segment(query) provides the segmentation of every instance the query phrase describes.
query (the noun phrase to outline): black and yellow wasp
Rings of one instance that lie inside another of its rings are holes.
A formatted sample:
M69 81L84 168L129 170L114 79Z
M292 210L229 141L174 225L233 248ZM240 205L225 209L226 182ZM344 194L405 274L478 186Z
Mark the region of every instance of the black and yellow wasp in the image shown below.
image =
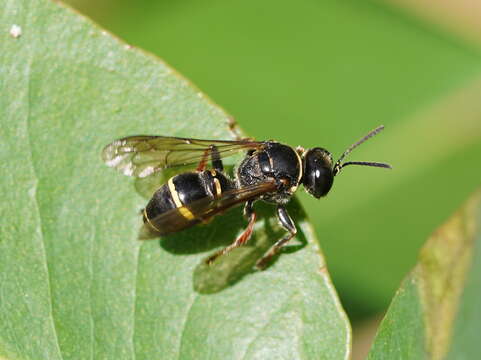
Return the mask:
M156 136L130 136L116 140L103 149L102 158L107 165L117 169L127 176L143 178L166 169L190 165L197 166L195 171L183 172L172 177L155 192L143 211L143 222L150 232L159 235L165 235L183 230L199 223L207 222L213 217L237 205L244 203L244 214L248 220L248 225L241 235L230 245L209 257L207 262L211 263L219 256L225 254L247 242L251 236L256 218L256 214L253 207L255 201L260 200L277 205L277 217L281 226L288 232L284 237L277 241L257 263L257 268L264 269L271 259L297 232L296 227L286 210L285 206L301 183L309 194L317 198L325 196L331 188L335 176L347 165L359 165L390 168L389 164L374 162L342 162L346 155L359 145L382 130L384 126L379 126L347 149L335 163L330 153L325 149L318 147L305 150L301 147L293 148L275 141L254 141L250 139L231 140L203 140L187 138ZM247 154L235 171L235 178L231 179L225 174L222 159L243 150ZM210 157L212 168L207 166Z

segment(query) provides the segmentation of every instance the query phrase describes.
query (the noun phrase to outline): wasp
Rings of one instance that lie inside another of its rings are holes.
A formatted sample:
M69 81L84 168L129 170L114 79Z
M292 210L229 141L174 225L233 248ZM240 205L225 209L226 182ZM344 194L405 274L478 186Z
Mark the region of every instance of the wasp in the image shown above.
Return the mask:
M251 139L227 140L204 140L189 138L158 136L130 136L116 140L104 148L102 154L103 161L109 166L117 169L125 175L143 178L170 168L189 166L196 167L195 171L182 172L172 177L157 189L142 212L144 226L152 233L160 236L180 231L201 223L206 223L214 217L235 206L244 204L244 215L248 221L247 227L230 245L215 253L206 260L209 265L217 258L245 244L251 237L256 219L256 214L253 206L255 201L259 200L276 205L276 212L279 223L287 231L286 235L276 242L255 265L260 269L264 269L285 244L296 235L296 227L285 206L301 184L310 195L318 199L328 194L333 184L334 179L346 166L357 165L386 168L391 168L390 164L375 162L355 161L343 162L344 158L355 148L384 129L380 125L352 145L334 162L330 152L320 147L305 149L301 147L294 148L276 141L255 141ZM224 172L223 159L242 151L247 153L234 172L234 180ZM211 166L207 166L210 159Z

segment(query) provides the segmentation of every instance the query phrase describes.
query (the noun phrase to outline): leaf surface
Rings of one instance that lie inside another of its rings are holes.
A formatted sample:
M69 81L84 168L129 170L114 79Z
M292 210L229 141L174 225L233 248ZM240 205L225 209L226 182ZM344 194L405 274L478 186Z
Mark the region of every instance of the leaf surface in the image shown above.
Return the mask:
M398 291L379 330L368 358L372 360L378 359L475 359L479 353L479 334L481 330L481 295L480 291L481 277L481 191L477 191L463 207L432 235L421 251L419 262Z
M217 249L230 243L246 224L238 208L208 224L163 239L144 242L137 241L140 222L139 212L146 200L136 193L133 181L106 167L100 160L101 148L116 138L134 134L151 134L226 139L232 138L226 113L159 59L131 48L63 6L44 0L0 0L2 32L0 43L0 159L2 196L0 226L0 357L7 359L87 359L91 358L138 359L323 359L345 359L350 352L350 328L329 278L313 232L300 206L294 201L289 208L299 227L297 241L264 272L254 272L252 267L258 257L283 233L273 217L273 208L264 204L257 207L260 217L254 237L250 244L208 268L202 261ZM19 37L8 32L15 25L22 31Z
M479 93L481 88L481 63L478 49L454 35L380 1L322 1L300 0L294 4L272 0L217 1L193 0L186 1L106 0L101 3L87 0L67 0L130 43L158 54L186 74L231 112L249 134L259 139L275 139L307 148L320 146L329 150L335 159L351 144L371 129L381 124L386 126L385 131L349 155L350 160L386 161L393 165L393 171L354 167L346 169L336 180L328 196L319 201L300 191L299 197L310 218L329 261L329 269L345 306L354 320L384 311L403 277L415 264L416 253L432 230L441 224L463 200L478 187L481 169L478 165L481 148L481 126ZM407 6L456 8L448 11L467 25L479 22L473 5L469 10L470 19L463 15L463 2L431 1L397 1ZM431 7L430 14L440 14Z

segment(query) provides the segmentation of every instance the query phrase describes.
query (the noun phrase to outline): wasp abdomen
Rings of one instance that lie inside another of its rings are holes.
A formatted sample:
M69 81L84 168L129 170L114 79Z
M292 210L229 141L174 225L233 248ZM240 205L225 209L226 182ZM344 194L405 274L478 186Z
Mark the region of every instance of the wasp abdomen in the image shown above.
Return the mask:
M195 201L203 198L212 196L205 185L205 180L202 178L205 177L204 172L198 173L190 172L175 176L169 180L168 185L175 201L176 198L178 198L181 205L186 205Z
M172 209L176 208L175 203L173 200L169 187L166 184L156 191L151 199L145 208L143 215L144 222L147 222L148 219L152 219L161 214Z
M198 172L188 172L180 174L169 179L167 183L157 190L147 205L144 211L143 216L144 223L148 225L151 229L163 235L181 230L192 226L204 220L197 215L204 214L206 209L199 207L198 200L207 199L213 199L220 196L222 192L234 188L234 186L230 180L220 173L213 170ZM195 203L195 210L188 205ZM205 207L209 207L209 202L205 201ZM163 214L169 212L169 216L162 216Z

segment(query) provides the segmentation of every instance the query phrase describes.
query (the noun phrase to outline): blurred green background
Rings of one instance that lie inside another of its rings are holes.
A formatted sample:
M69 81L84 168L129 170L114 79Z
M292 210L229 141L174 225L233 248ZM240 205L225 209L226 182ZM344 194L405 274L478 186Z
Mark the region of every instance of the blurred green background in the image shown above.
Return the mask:
M301 192L299 196L310 215L326 257L332 278L351 319L358 321L385 310L401 280L416 261L418 250L430 233L447 218L480 183L481 125L481 59L476 36L461 20L468 10L461 6L448 12L452 17L440 16L439 4L429 0L420 12L409 2L403 10L396 8L396 2L321 1L301 0L294 2L266 0L262 1L178 0L164 1L142 0L69 0L71 5L128 43L156 54L188 78L212 99L234 116L248 135L260 139L275 139L294 145L326 147L337 157L352 143L377 125L384 124L387 128L382 134L356 150L349 159L391 162L394 171L356 167L347 168L337 179L328 198L318 201Z

